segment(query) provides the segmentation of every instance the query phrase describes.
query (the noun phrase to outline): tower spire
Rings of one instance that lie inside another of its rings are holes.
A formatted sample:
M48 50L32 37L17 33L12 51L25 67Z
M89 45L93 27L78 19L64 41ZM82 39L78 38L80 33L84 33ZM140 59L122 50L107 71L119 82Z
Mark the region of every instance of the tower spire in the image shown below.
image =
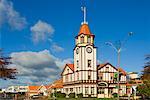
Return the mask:
M83 10L83 20L82 24L88 24L86 21L86 7L84 5L83 7L81 7L82 12Z

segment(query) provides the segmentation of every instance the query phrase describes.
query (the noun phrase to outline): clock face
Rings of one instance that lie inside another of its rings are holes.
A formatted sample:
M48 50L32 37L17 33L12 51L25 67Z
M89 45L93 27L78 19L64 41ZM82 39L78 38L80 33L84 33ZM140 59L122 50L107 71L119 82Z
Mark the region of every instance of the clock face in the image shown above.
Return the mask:
M90 47L89 47L86 49L88 53L91 53L92 52L92 48Z
M79 48L76 49L76 54L80 53L79 52Z

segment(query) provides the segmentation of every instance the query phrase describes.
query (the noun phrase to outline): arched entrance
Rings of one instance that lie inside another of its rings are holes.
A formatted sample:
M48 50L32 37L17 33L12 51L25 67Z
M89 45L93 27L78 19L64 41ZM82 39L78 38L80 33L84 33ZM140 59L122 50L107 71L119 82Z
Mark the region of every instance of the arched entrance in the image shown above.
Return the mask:
M105 82L98 82L97 92L98 96L98 98L108 98L108 84Z

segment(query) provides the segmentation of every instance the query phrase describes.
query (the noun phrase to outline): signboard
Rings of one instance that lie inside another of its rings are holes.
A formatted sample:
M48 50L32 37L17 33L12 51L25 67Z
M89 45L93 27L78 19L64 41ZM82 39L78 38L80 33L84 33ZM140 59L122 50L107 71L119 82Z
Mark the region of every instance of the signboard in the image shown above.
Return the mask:
M132 90L136 91L137 86L135 85L131 87L134 89Z
M99 81L98 86L103 87L107 87L107 84L105 83L100 82Z

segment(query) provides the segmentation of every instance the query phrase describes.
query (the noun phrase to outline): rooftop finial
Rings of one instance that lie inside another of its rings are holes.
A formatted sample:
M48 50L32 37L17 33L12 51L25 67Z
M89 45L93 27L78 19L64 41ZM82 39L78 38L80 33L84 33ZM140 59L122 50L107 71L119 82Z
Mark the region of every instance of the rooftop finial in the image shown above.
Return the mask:
M81 7L81 9L83 12L83 20L82 24L87 24L86 19L86 7Z

